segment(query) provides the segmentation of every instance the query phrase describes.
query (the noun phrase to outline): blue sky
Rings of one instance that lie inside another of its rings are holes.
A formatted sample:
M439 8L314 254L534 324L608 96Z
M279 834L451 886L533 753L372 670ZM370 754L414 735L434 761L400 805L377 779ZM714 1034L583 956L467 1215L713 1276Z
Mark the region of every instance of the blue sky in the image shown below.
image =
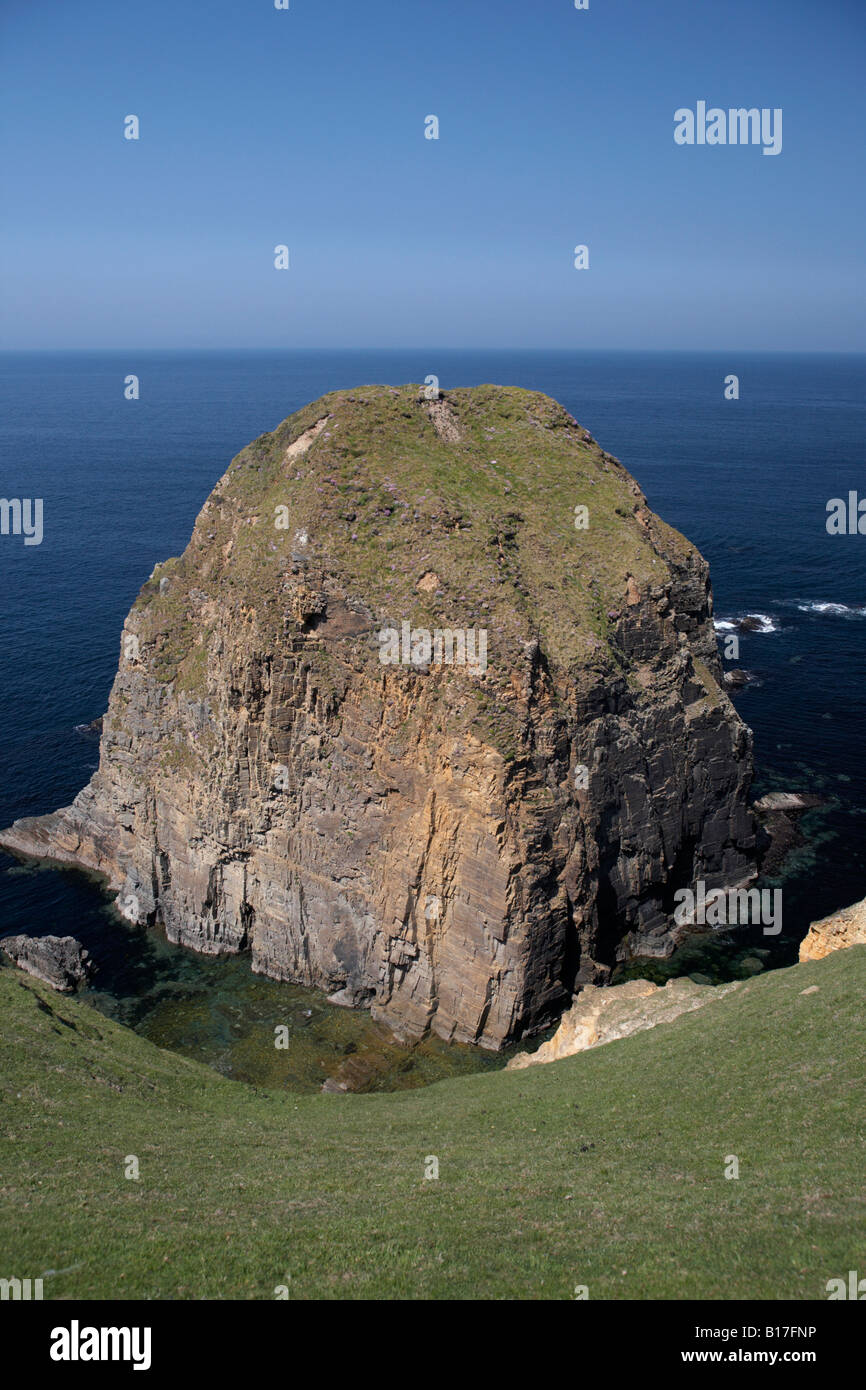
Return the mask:
M592 0L584 13L569 0L291 0L290 11L275 11L272 0L2 0L2 14L3 348L432 346L866 350L864 288L866 3L857 0ZM783 150L774 158L751 146L677 147L672 113L700 100L720 106L783 108ZM141 118L140 141L122 138L127 114ZM289 245L291 269L274 270L274 246ZM577 242L590 247L589 270L572 267ZM424 139L424 117L439 117L440 140Z

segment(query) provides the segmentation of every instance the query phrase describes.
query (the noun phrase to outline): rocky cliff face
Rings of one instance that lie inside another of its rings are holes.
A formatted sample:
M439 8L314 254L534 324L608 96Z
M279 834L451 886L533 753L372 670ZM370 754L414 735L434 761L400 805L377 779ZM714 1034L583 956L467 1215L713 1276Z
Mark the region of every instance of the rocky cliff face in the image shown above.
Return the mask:
M15 965L38 978L59 992L71 992L90 978L93 968L88 952L73 936L59 937L51 935L39 938L20 935L1 939L0 948Z
M812 924L807 935L800 944L799 961L804 962L818 960L835 951L857 945L866 945L866 899Z
M677 978L659 986L644 980L635 980L608 988L585 985L562 1018L555 1034L532 1053L519 1053L507 1063L509 1071L558 1060L672 1021L684 1013L691 1012L740 988L740 982L714 986L699 985L688 978Z
M128 616L102 738L99 770L69 809L19 823L1 836L9 849L85 864L106 874L127 917L163 922L171 939L205 952L250 950L254 970L336 992L340 1003L367 1004L400 1035L436 1034L495 1048L550 1020L579 984L604 981L616 959L634 950L672 950L671 910L675 888L697 881L724 887L750 878L755 829L745 801L751 776L751 737L721 687L707 566L694 547L651 513L637 484L558 404L537 393L487 386L428 400L417 388L371 387L332 394L299 412L239 454L206 503L184 556L157 567ZM473 641L475 661L460 663L462 633Z

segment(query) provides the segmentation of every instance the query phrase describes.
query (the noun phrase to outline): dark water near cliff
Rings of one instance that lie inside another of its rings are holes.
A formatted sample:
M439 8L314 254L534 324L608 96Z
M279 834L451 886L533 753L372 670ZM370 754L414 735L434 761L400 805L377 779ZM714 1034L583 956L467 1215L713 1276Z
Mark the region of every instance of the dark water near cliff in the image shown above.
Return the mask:
M693 540L710 560L718 619L764 614L763 632L742 635L739 664L759 677L735 699L755 733L759 792L780 788L820 794L827 804L803 818L804 844L786 864L783 935L776 939L748 933L695 941L655 974L697 970L715 980L790 961L809 920L866 895L863 831L866 777L859 746L866 708L866 536L828 536L824 524L827 499L866 489L866 357L686 353L348 352L1 354L3 497L44 498L44 542L25 547L22 537L0 535L0 824L69 803L96 765L97 743L74 730L103 713L115 668L122 620L155 563L184 549L198 509L235 452L303 404L328 390L371 382L423 381L432 372L445 388L491 381L543 390L558 399L639 479L654 509ZM26 866L0 855L0 932L75 933L101 963L92 1002L159 1043L208 1061L230 1075L267 1084L314 1087L349 1057L364 1059L375 1086L415 1085L461 1069L501 1064L503 1060L434 1043L410 1050L397 1048L366 1017L327 1006L318 994L252 977L245 960L203 959L120 923L93 882L78 873ZM141 378L141 400L125 402L122 383L129 372ZM729 372L739 375L741 400L725 401L722 382ZM289 1050L275 1051L274 1027L289 1026Z

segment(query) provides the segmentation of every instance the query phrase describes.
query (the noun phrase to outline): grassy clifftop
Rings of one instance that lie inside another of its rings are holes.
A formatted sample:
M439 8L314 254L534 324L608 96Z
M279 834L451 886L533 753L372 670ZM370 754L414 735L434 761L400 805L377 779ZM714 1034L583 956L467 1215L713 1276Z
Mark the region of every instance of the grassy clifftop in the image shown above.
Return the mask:
M396 1095L312 1097L252 1090L156 1047L83 1006L6 967L0 969L0 1100L3 1116L1 1273L45 1279L46 1297L270 1298L281 1284L295 1297L572 1298L576 1284L588 1285L590 1298L826 1298L826 1281L862 1264L866 1219L863 1186L863 1073L860 1010L866 982L866 947L855 947L814 963L773 972L667 1026L528 1072L485 1074ZM139 1158L140 1181L123 1176L128 1155ZM739 1179L723 1177L728 1154L739 1157ZM439 1180L423 1177L429 1156L439 1159Z
M195 624L189 616L203 597L255 620L262 633L282 632L286 606L284 582L300 549L314 584L336 581L367 605L377 623L405 618L421 626L491 626L502 650L536 632L557 667L609 667L608 615L625 601L629 578L640 592L669 579L668 557L680 560L695 552L686 540L651 514L632 477L557 403L541 393L493 385L450 391L441 401L427 402L419 385L399 387L371 386L327 394L254 441L236 457L204 507L185 555L159 566L137 602L142 638L158 647L163 678L195 682ZM575 507L588 508L588 528L575 528ZM418 586L426 571L436 577L427 588Z

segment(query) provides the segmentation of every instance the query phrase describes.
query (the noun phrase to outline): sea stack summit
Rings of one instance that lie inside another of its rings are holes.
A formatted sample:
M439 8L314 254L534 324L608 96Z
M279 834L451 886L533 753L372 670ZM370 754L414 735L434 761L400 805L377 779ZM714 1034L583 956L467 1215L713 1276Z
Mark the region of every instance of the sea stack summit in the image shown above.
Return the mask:
M206 953L249 951L257 972L326 989L341 1003L367 1006L400 1036L437 1035L496 1048L552 1020L579 983L604 983L615 961L637 951L665 955L674 946L674 893L700 880L710 888L735 886L753 877L754 825L746 804L752 769L750 734L722 689L707 565L693 546L651 512L636 482L559 404L538 393L489 385L444 393L377 386L333 393L299 411L241 452L207 499L184 554L157 566L126 619L95 775L69 808L16 823L0 839L12 851L84 865L106 875L127 918L164 925L170 939ZM412 633L412 659L382 663L383 633L406 631ZM486 639L484 668L459 659L472 633Z

